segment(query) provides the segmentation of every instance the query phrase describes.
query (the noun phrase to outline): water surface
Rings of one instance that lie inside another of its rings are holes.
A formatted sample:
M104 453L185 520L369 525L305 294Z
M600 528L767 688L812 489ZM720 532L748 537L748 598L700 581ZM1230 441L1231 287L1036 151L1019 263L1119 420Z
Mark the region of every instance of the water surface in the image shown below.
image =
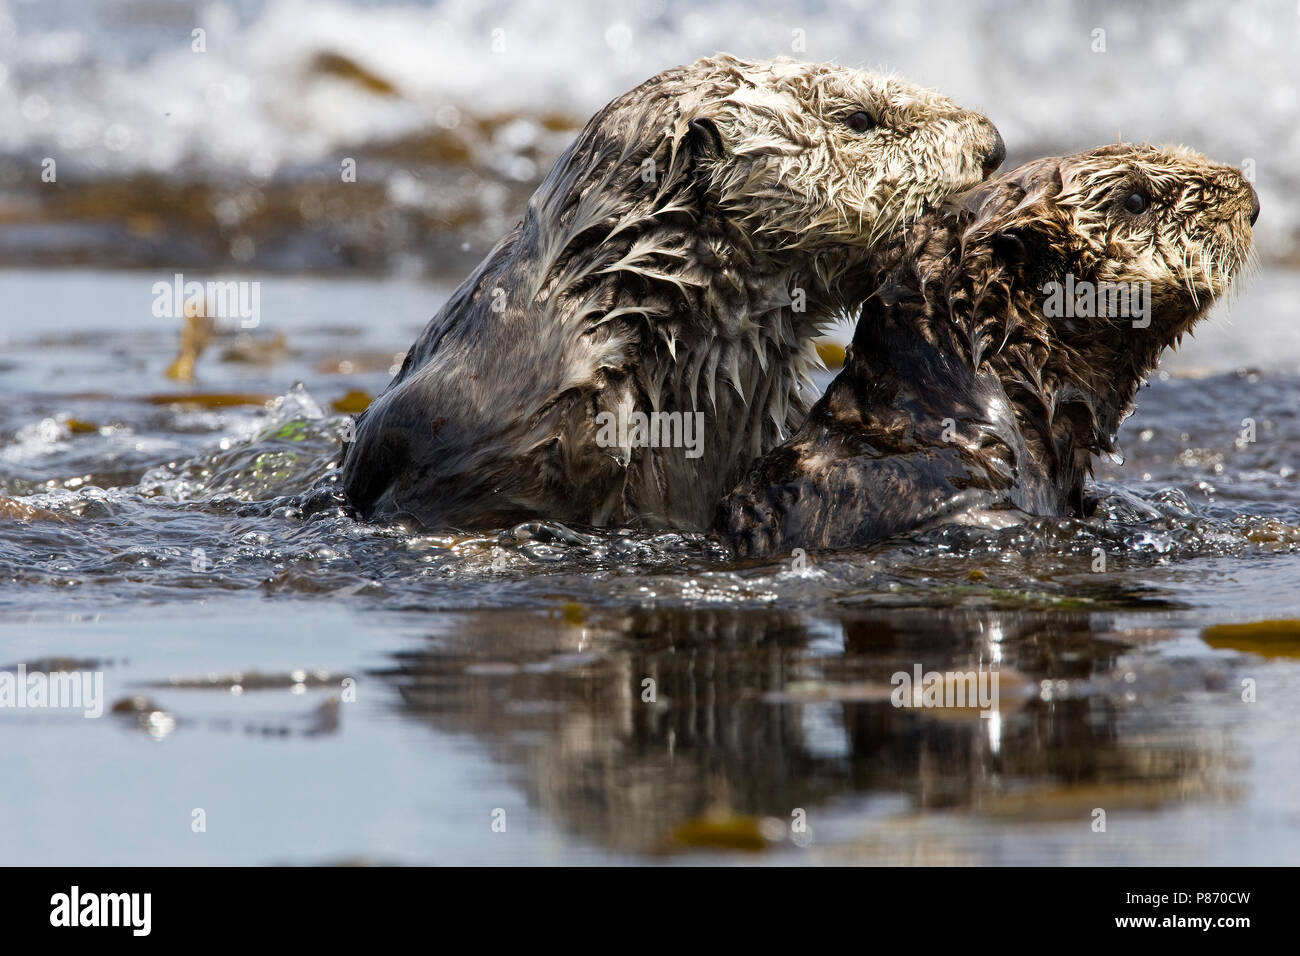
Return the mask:
M260 326L221 329L186 384L163 376L178 352L179 323L150 314L152 272L0 272L0 501L0 668L97 670L114 711L92 720L70 711L0 709L2 860L8 863L123 864L725 862L770 863L1292 863L1299 849L1300 640L1206 631L1214 625L1299 617L1300 356L1293 313L1300 279L1273 268L1163 366L1120 435L1126 461L1098 466L1099 516L1085 521L1042 521L997 533L951 528L848 554L737 565L707 536L573 529L542 523L465 537L353 522L317 481L337 460L349 393L377 394L404 348L448 290L426 282L264 277ZM998 669L1001 695L996 715L892 707L891 675L924 670ZM192 832L194 810L205 812L207 832Z

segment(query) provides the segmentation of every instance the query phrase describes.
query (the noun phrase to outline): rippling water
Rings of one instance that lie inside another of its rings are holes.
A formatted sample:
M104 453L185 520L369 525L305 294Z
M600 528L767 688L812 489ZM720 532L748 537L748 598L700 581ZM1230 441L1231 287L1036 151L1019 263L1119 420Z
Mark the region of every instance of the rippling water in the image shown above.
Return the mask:
M362 525L343 515L327 479L347 418L335 405L380 391L404 348L447 290L424 282L266 278L261 328L218 331L187 386L162 375L178 351L178 323L150 316L150 273L0 272L0 668L100 670L111 711L96 721L68 711L0 709L0 815L20 822L0 849L7 863L547 862L748 860L758 862L1292 862L1300 848L1295 737L1300 730L1300 493L1300 355L1293 316L1300 276L1273 269L1164 366L1120 435L1125 461L1099 466L1097 515L1085 521L1041 521L997 532L948 528L854 553L738 566L707 536L566 528L541 522L474 536L420 534L399 525ZM924 670L998 669L1002 696L996 715L892 707L891 675ZM1274 634L1212 628L1264 619L1292 619ZM193 810L206 812L207 833L191 832ZM1097 808L1107 811L1106 833L1092 830Z

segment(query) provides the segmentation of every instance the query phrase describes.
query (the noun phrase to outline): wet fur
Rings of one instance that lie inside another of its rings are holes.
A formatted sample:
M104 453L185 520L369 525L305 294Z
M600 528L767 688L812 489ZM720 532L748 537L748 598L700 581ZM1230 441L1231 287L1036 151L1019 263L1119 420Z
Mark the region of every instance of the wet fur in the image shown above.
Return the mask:
M1249 261L1255 194L1239 172L1186 150L1122 145L1033 162L983 184L955 203L921 218L877 259L878 289L865 304L845 366L796 434L757 463L722 505L717 525L742 556L855 546L948 521L1008 524L1029 515L1078 516L1094 456L1114 450L1115 434L1164 348L1176 344ZM1047 317L1044 286L1069 274L1077 281L1151 283L1151 327L1137 329L1127 317ZM1138 216L1124 210L1125 199L1137 189L1151 195L1151 207Z
M779 442L806 414L816 334L833 318L854 312L866 293L858 278L872 246L927 204L980 181L998 135L986 119L899 79L786 60L756 63L720 56L663 73L612 103L591 120L530 200L525 217L457 290L411 348L396 379L361 419L342 472L346 496L363 516L401 516L435 527L502 526L537 515L592 525L642 523L699 528L708 526L720 496L758 455ZM596 415L625 410L706 413L702 458L687 459L682 448L599 447ZM878 128L860 135L843 124L844 114L870 109ZM799 289L806 297L806 311L791 309ZM649 162L656 173L648 183L641 174Z

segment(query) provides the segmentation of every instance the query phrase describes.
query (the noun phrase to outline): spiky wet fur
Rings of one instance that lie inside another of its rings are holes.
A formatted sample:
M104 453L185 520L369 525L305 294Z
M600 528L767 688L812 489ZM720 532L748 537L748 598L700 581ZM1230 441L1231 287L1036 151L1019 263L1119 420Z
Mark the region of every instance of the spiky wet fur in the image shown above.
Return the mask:
M944 521L1011 522L1026 515L1079 515L1084 483L1096 454L1113 451L1115 434L1165 347L1175 345L1253 259L1251 249L1253 192L1240 173L1183 148L1116 145L1071 156L1041 159L993 179L920 219L876 258L878 289L865 304L846 364L795 436L758 462L721 508L718 525L742 556L854 546ZM1150 328L1137 328L1129 317L1047 317L1045 285L1069 276L1091 282L1150 282ZM1151 206L1138 216L1125 210L1125 201L1136 190L1150 196Z
M537 515L592 525L646 523L696 528L708 526L718 499L754 458L778 442L806 413L814 336L837 316L854 312L865 294L857 279L871 247L927 204L979 182L997 134L986 119L899 79L787 60L753 63L723 55L664 72L610 104L590 121L532 198L524 218L453 295L412 347L391 386L364 415L342 472L348 498L365 515L402 515L441 527L497 526ZM701 458L689 459L681 448L599 447L596 414L628 410L706 413ZM871 112L878 128L857 134L842 120L857 109Z

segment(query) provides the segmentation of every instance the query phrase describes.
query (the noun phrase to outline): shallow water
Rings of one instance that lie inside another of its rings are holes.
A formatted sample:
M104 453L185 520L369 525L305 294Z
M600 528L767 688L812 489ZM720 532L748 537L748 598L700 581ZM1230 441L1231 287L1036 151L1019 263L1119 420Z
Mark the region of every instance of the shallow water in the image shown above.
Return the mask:
M541 523L475 536L430 535L349 520L319 478L336 459L346 418L331 405L356 390L372 396L446 290L421 282L264 278L260 327L223 333L197 361L197 382L186 386L162 375L178 351L178 323L149 314L154 273L0 271L0 667L102 672L107 714L92 720L72 710L0 708L0 817L12 821L0 852L4 863L676 862L1291 863L1299 852L1300 635L1205 632L1212 625L1299 618L1300 344L1294 319L1300 276L1273 269L1165 363L1120 435L1126 463L1099 466L1099 516L992 532L951 528L857 553L737 566L706 536L575 530ZM892 707L891 675L923 670L998 669L997 713ZM1254 681L1256 703L1242 702L1242 680ZM192 832L194 810L204 810L207 832ZM247 404L204 405L217 392ZM1106 810L1106 832L1093 831L1095 809Z

